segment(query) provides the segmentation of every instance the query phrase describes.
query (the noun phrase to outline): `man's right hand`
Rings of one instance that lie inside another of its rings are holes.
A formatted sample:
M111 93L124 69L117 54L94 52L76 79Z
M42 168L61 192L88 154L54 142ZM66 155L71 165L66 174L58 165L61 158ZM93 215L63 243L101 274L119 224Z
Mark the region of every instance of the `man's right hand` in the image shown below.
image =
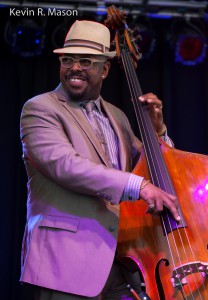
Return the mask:
M163 206L167 207L169 209L173 216L176 221L180 221L181 220L178 209L178 201L177 197L166 192L161 189L150 183L149 183L144 186L144 187L140 192L140 198L144 200L148 205L149 207L147 211L147 213L155 214L159 213L163 211ZM146 180L144 179L141 186L145 184Z

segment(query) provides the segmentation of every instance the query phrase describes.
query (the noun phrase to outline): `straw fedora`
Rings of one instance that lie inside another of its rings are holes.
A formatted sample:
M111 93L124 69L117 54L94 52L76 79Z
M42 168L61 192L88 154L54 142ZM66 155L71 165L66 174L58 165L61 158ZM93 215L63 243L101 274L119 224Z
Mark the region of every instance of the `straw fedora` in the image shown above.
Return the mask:
M110 33L108 28L103 24L92 21L85 21L87 20L80 21L76 20L72 25L70 29L67 34L64 44L63 48L56 49L52 52L63 54L65 53L70 54L89 54L100 55L112 58L117 54L114 50L109 52L110 44Z

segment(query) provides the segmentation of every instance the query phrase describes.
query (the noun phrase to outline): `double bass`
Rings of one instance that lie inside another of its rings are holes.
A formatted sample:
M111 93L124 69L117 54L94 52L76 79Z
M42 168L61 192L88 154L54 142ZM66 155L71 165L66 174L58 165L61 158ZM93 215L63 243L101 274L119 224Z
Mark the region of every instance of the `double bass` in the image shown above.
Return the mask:
M168 209L164 207L163 212L156 217L146 213L147 207L145 201L125 202L121 204L119 237L118 242L118 250L120 257L130 259L139 271L143 282L143 288L152 300L208 300L208 294L208 168L208 156L182 151L169 146L156 134L149 115L147 106L139 102L138 98L142 93L135 71L134 64L139 58L138 50L126 21L126 13L111 6L108 10L108 17L105 22L107 26L116 31L115 38L117 56L121 58L129 87L140 131L143 147L140 158L133 172L145 178L150 179L152 183L170 194L176 195L179 200L179 211L182 221L179 223L174 220Z

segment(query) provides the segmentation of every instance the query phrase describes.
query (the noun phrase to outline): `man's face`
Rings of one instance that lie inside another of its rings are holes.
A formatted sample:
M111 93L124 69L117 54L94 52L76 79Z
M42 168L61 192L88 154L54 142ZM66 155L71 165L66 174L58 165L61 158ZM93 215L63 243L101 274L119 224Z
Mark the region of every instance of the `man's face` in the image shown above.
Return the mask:
M87 69L82 69L77 61L71 68L66 68L61 65L60 70L60 79L71 100L76 101L91 100L98 99L102 85L103 76L105 78L107 75L110 67L110 63L106 61L107 62L94 62L91 68ZM90 58L102 60L102 61L107 59L105 57L87 54L83 55L71 55L73 54L67 55L63 55L72 57L76 59L81 58Z

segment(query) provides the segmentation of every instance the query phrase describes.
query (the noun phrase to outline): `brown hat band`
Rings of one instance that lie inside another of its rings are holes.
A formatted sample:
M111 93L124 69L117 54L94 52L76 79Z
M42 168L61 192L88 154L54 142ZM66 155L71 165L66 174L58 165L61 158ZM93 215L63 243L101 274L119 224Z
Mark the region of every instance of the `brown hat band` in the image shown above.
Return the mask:
M71 40L65 41L64 45L64 49L66 47L84 47L91 48L95 50L97 50L103 53L105 53L109 51L109 48L105 46L95 42L83 40L75 39Z

